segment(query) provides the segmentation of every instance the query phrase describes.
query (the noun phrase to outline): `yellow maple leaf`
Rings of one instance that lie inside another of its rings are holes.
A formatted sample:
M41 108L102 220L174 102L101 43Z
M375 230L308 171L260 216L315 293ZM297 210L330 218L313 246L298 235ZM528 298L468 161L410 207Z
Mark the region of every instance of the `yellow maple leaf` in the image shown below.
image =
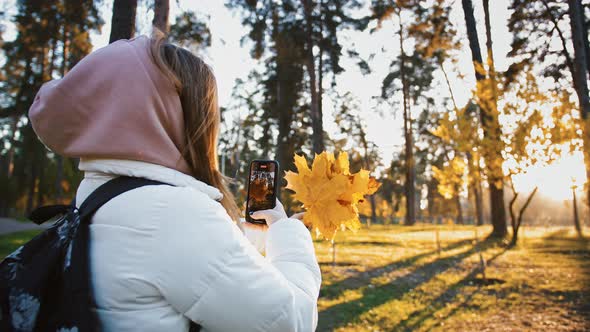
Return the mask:
M371 195L375 193L381 186L381 183L378 182L375 177L371 177L369 178L368 189L368 194Z
M342 174L346 175L350 174L349 167L349 163L348 154L345 152L341 152L338 156L331 168L331 172L337 174Z
M381 185L375 179L369 176L369 170L362 170L354 174L350 174L348 154L344 152L339 154L337 159L332 153L323 152L315 156L310 170L306 158L295 154L294 161L298 173L290 171L286 172L285 178L288 182L287 189L294 191L294 198L302 203L306 211L304 218L305 224L311 225L316 232L329 239L333 238L338 229L349 229L355 231L360 228L360 222L358 216L358 205L364 200L364 196L375 193Z

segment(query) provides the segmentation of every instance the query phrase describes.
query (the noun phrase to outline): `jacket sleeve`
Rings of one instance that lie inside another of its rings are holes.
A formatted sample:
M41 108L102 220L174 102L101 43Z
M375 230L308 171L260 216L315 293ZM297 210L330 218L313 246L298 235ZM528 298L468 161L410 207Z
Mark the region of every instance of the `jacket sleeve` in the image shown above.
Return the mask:
M244 236L219 203L194 190L187 188L177 188L186 192L175 195L166 208L168 215L157 235L161 247L154 253L157 273L157 284L163 296L175 309L202 326L205 330L218 331L314 331L317 324L317 299L322 278L309 232L298 219L284 219L276 222L268 229L266 251L268 257L263 257Z
M244 226L245 221L240 221L237 225L248 240L260 253L264 254L266 250L266 246L267 230L257 229Z

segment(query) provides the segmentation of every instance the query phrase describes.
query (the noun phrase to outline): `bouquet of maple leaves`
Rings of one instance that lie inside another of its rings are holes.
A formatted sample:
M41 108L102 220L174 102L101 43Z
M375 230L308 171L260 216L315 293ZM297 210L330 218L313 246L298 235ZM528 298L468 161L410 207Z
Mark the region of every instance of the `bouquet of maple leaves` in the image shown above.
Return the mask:
M348 154L342 151L336 159L333 153L323 152L314 158L310 169L304 156L295 155L294 162L298 173L287 171L285 177L288 182L287 189L294 191L294 198L303 204L306 211L303 218L304 224L312 226L316 233L327 239L333 239L338 229L349 229L356 232L360 227L358 205L363 202L365 196L375 193L381 184L371 177L368 170L361 169L358 173L350 173Z

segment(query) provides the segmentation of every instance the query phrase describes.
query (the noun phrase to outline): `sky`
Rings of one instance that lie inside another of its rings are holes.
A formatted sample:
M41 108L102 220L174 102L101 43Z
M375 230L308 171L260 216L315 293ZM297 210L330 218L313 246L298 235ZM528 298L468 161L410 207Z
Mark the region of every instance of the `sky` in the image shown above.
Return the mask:
M374 97L380 94L381 82L388 71L390 62L398 55L399 44L395 31L394 22L390 21L384 24L382 29L372 34L365 31L347 31L341 34L345 49L354 49L366 60L370 54L377 53L371 63L372 71L371 75L363 76L352 59L344 58L341 65L347 70L337 77L337 89L340 93L353 92L361 106L362 116L368 128L368 138L376 143L382 153L384 165L388 165L394 153L401 150L403 143L401 110L394 109L389 105L377 105ZM227 105L231 97L232 89L237 78L245 79L257 63L250 56L250 44L240 42L246 32L237 13L231 11L224 6L224 1L214 0L202 0L198 1L171 1L171 19L184 10L193 10L199 14L209 16L208 22L213 38L211 47L206 50L204 57L213 68L217 77L221 105ZM450 72L451 83L459 105L464 105L471 95L470 90L475 85L469 49L459 53L459 62ZM496 0L492 9L493 15L501 24L492 24L494 37L499 36L497 40L509 40L510 37L505 23L508 17L507 0ZM112 6L110 2L102 8L105 24L101 34L92 34L93 45L97 48L108 44ZM329 98L325 98L324 122L326 131L333 135L338 129L334 123L332 114L333 104ZM153 15L148 8L138 8L138 19L145 18L138 23L139 33L150 34L149 23ZM497 67L501 69L508 66L504 56L508 51L509 43L499 43L493 47L498 56ZM452 11L452 20L463 35L463 11L459 1L455 1ZM475 17L484 17L481 8L476 6ZM447 88L440 89L442 96L448 96ZM442 77L439 72L436 78L441 85ZM459 73L467 77L461 81L458 77ZM479 32L485 31L481 25ZM326 86L331 83L327 79ZM483 34L480 39L485 41Z
M366 60L372 54L376 54L370 62L372 73L364 76L352 60L344 57L341 64L346 70L336 78L338 92L342 94L351 91L360 106L361 117L367 125L368 139L374 142L380 150L384 165L389 165L394 153L401 151L403 146L402 119L400 107L376 102L375 97L380 94L381 82L389 70L389 64L399 53L399 42L395 33L395 21L388 21L376 32L371 34L366 31L344 31L339 35L346 49L354 49ZM226 8L222 0L205 0L193 1L171 1L171 19L184 10L192 10L208 19L208 23L213 37L211 46L201 54L214 70L218 81L220 104L224 106L231 102L232 91L236 79L245 79L257 63L250 56L250 43L240 43L247 30L242 26L240 16ZM536 167L517 179L517 187L524 191L531 191L536 183L540 184L540 193L558 200L570 199L572 178L582 182L585 178L581 154L563 157L551 167ZM445 64L459 108L468 101L475 86L475 80L466 35L463 12L460 1L453 2L450 20L458 31L458 38L462 40L463 48L455 55L458 60L456 64ZM506 55L510 49L512 37L506 25L510 14L508 7L509 0L494 0L490 9L493 46L496 68L500 71L506 69L511 62ZM93 33L91 37L95 49L108 45L112 7L112 1L106 1L101 10L105 24L100 33ZM154 13L143 5L141 0L138 9L138 34L150 34L150 24ZM330 98L324 98L324 129L332 136L337 135L338 129L332 120L333 104ZM480 44L485 48L482 1L474 1ZM434 84L440 86L433 93L441 98L449 96L441 73L437 73ZM5 37L8 41L15 36L14 28L8 27Z

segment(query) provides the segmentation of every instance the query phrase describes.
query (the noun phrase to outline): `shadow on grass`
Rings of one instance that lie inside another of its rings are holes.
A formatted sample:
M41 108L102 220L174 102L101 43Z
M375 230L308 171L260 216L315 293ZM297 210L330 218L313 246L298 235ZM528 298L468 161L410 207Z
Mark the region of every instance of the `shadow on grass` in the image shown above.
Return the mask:
M459 253L441 258L418 267L412 271L391 281L386 284L372 288L368 287L364 289L362 298L334 305L320 312L318 330L331 330L345 325L371 309L391 301L399 299L412 290L427 282L437 275L453 267L459 262L475 253L479 250L484 251L488 248L496 245L497 241L488 240ZM380 276L392 270L410 266L420 258L434 254L430 252L409 258L400 262L394 263L378 269ZM361 276L348 279L330 286L333 291L330 294L330 289L326 290L332 297L343 292L342 285L365 285L367 282L365 274L365 279ZM472 241L466 240L452 244L451 247L458 248ZM345 290L353 287L344 287Z
M330 262L319 262L319 265L322 266L330 267L334 266L343 267L354 267L358 265L358 264L354 262L338 261L334 263Z
M395 326L392 330L401 331L411 331L419 328L428 320L434 318L436 312L443 309L455 300L459 294L463 294L463 299L432 326L428 326L429 329L441 326L443 322L459 312L473 307L472 300L474 296L484 290L486 286L475 282L482 280L475 277L480 273L480 269L475 269L466 276L450 286L441 294L431 301L426 309L413 312L409 317ZM551 290L532 287L525 287L518 292L529 292L525 297L537 296L557 304L558 307L569 306L571 311L580 317L590 317L590 285L587 285L585 291L559 290ZM560 237L560 233L547 236L542 243L534 245L533 249L544 254L570 255L579 262L583 275L590 276L590 266L587 259L588 251L580 248L587 247L589 243L586 239L566 237ZM575 243L574 248L561 246L561 250L552 250L548 252L542 249L545 245L556 246L564 240ZM511 248L506 248L487 260L488 265ZM504 282L500 280L487 280L487 285ZM537 310L543 310L546 302L540 301ZM466 293L463 288L477 286L472 290Z
M463 224L455 224L451 226L446 224L418 224L411 226L405 226L394 229L396 234L404 234L424 232L430 232L438 230L442 232L451 232L465 230L472 230L475 225Z
M584 238L579 238L569 237L570 230L565 228L557 230L556 230L552 232L545 236L544 235L544 239L549 239L549 240L553 239L566 240L584 240Z
M590 255L590 238L574 236L568 235L568 230L560 230L552 233L540 239L543 240L534 246L534 251L550 254L573 255L587 256Z
M428 319L432 318L435 313L443 308L449 303L455 299L457 295L461 293L461 288L474 283L474 281L482 279L476 279L477 275L481 273L481 269L477 268L470 272L466 277L451 285L440 295L431 301L429 301L429 305L426 309L413 312L408 318L402 321L392 329L397 331L402 330L411 331L419 327ZM471 300L477 293L481 291L482 287L478 287L466 295L464 300L447 314L446 314L444 319L437 322L435 326L431 326L430 328L440 325L445 319L452 316L460 310L465 309ZM497 258L506 252L509 248L506 248L501 251L490 258L486 260L488 265L492 263ZM487 281L488 284L503 283L503 281L501 280L496 279Z
M361 273L361 274L347 278L322 288L319 296L328 299L333 299L341 295L345 290L354 289L366 284L366 279L369 277L375 277L386 274L392 271L409 267L416 263L419 260L429 256L437 254L437 249L420 254L376 268ZM441 248L444 251L452 250L472 243L472 240L468 239L455 242ZM327 262L325 263L320 263L320 265L330 266L332 263ZM343 264L349 266L352 264Z
M372 246L393 247L391 246L398 247L404 247L404 245L403 241L356 241L353 240L349 241L336 241L336 247L341 246Z
M543 290L546 296L554 297L559 302L563 301L572 303L572 309L587 319L587 327L590 329L590 240L586 237L570 236L560 237L555 234L543 238L542 242L536 246L535 251L548 255L556 255L556 261L561 257L566 256L574 260L581 270L581 275L585 277L582 281L581 288L581 292L558 291Z
M413 225L415 226L406 226L399 229L396 229L395 233L398 234L405 234L410 233L423 232L434 231L438 229L441 230L441 226L427 225L422 226L418 225L419 226Z

